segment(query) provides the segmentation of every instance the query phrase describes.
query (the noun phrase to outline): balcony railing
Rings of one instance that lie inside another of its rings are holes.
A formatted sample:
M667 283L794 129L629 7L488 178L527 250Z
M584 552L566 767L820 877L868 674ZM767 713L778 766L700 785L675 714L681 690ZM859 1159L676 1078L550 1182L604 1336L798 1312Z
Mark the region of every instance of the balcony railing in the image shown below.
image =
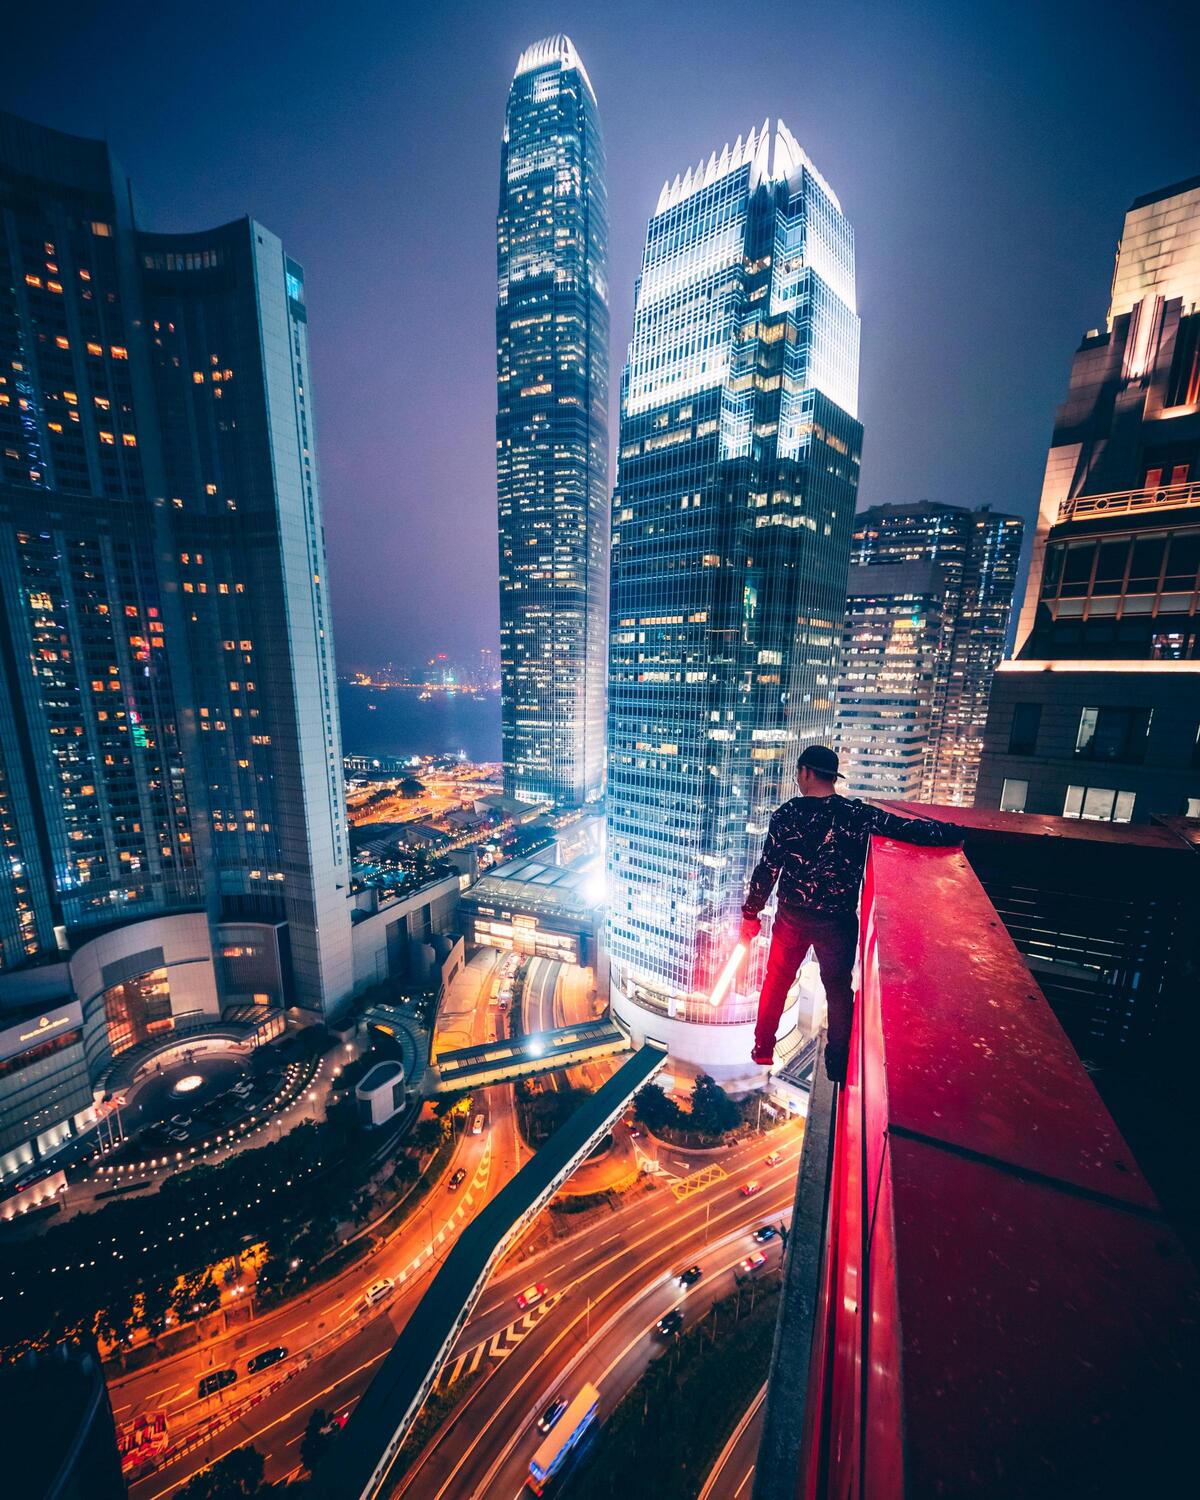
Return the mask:
M1200 506L1200 482L1180 484L1073 497L1059 504L1058 523L1116 515L1130 515Z

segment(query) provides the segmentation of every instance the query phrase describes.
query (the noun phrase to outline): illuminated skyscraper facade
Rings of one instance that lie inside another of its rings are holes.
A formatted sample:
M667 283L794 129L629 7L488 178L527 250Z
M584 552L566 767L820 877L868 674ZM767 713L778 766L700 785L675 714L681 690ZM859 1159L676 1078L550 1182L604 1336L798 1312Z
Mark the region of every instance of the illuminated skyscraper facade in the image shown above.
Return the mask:
M973 798L993 676L1005 648L1023 532L1021 519L982 507L976 510L927 502L910 505L885 505L858 513L853 534L843 657L839 688L839 745L848 791L855 795L905 798L968 806Z
M560 35L540 41L521 54L509 93L502 147L498 220L497 381L497 444L502 732L505 792L518 799L576 806L599 796L603 786L607 555L609 491L607 392L608 377L607 201L604 152L594 91L571 39Z
M975 805L1101 821L1146 822L1158 816L1200 818L1200 263L1200 176L1139 197L1125 215L1105 328L1087 331L1074 357L1068 391L1058 415L1047 462L1015 659L1001 663L993 686Z
M803 744L834 737L836 684L862 432L857 416L859 322L855 310L853 234L835 195L783 124L765 126L664 187L648 229L622 391L619 480L614 498L610 624L608 822L608 930L615 1012L635 1036L665 1041L675 1059L723 1075L749 1070L749 1040L761 954L757 946L736 991L713 1011L706 993L732 942L747 877L774 807L788 793Z
M93 1088L115 1059L220 1021L269 1030L285 1005L333 1014L353 989L344 793L309 375L302 273L268 230L248 219L197 235L157 236L137 231L129 187L105 147L0 113L0 1180L23 1170L93 1123Z

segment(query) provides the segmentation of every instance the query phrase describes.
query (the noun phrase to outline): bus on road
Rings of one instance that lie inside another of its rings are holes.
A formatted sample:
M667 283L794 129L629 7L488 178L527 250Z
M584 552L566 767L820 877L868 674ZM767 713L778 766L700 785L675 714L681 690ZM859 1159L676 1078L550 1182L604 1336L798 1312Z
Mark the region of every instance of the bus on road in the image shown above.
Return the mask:
M530 1489L539 1496L544 1494L548 1485L561 1470L595 1419L598 1407L599 1393L596 1387L586 1383L569 1405L538 1449L530 1463L530 1470L527 1482Z

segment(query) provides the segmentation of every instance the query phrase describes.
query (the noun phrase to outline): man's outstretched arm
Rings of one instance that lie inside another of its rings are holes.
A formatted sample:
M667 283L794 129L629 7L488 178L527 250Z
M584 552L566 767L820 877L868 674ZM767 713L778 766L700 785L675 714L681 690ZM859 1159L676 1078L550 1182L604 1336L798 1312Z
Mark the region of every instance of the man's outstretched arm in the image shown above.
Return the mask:
M760 859L752 873L747 894L742 910L745 924L750 924L751 934L758 931L758 916L769 898L784 862L784 853L779 834L779 810L772 815Z
M883 836L914 844L934 847L960 845L963 841L963 829L952 822L927 818L901 816L870 805L872 831Z

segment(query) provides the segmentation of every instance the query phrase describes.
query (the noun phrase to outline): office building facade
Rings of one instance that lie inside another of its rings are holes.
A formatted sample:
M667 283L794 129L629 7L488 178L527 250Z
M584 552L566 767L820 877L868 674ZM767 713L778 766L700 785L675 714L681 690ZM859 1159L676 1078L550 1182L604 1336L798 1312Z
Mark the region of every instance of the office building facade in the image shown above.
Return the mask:
M105 147L0 114L0 833L0 1180L48 1154L92 1122L112 1065L219 1022L232 1006L333 1012L352 990L348 866L340 747L308 374L302 275L273 236L249 219L201 235L161 237L138 232L129 187Z
M853 535L839 702L839 742L848 789L853 795L902 797L965 806L973 801L992 678L1005 648L1023 533L1022 520L984 507L976 510L922 502L911 506L887 505L860 512Z
M745 883L775 805L788 794L803 744L833 739L836 683L862 430L856 416L859 324L855 310L853 234L836 197L783 124L764 126L664 187L650 223L636 295L633 333L623 378L619 468L612 527L607 818L608 933L614 1013L635 1037L665 1042L676 1061L727 1077L748 1071L752 1012L762 959L757 946L733 994L714 1010L706 995L732 944Z
M1029 579L1018 629L1015 657L996 672L976 805L1102 821L1145 822L1160 816L1200 817L1200 665L1197 586L1200 569L1200 177L1137 198L1125 217L1105 329L1087 332L1074 358L1067 398L1059 411L1045 474Z
M498 249L496 441L499 539L501 705L505 794L520 800L574 806L598 798L603 787L607 556L609 495L607 394L608 378L607 200L604 153L596 101L586 70L569 38L558 35L532 45L520 57L509 93L501 155Z

